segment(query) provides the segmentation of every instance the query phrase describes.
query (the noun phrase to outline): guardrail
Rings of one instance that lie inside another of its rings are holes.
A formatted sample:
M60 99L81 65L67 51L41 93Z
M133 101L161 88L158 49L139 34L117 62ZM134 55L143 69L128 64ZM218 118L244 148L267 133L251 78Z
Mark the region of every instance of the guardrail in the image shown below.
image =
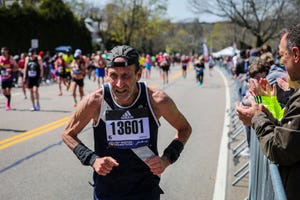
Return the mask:
M251 136L250 159L250 166L249 191L249 195L248 200L287 200L286 196L278 169L278 167L265 157L263 153L260 149L258 140L255 133L253 129L251 131Z

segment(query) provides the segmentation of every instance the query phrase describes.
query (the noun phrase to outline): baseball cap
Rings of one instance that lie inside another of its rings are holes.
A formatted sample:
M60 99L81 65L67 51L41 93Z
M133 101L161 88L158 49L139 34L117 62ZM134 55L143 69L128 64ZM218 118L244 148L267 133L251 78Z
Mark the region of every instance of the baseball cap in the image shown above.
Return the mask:
M81 55L82 53L81 49L76 49L74 55L75 58Z
M130 65L135 64L138 66L139 66L139 55L135 49L129 46L125 45L121 45L113 48L107 55L107 60L106 67L125 67ZM126 61L114 61L118 58L122 58Z

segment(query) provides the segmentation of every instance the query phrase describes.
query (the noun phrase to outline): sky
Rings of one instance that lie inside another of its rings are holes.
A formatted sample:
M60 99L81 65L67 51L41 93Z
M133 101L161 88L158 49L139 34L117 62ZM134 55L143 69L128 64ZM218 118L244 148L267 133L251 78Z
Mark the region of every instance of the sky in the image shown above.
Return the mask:
M191 8L189 7L188 0L168 0L168 8L167 15L171 20L173 22L186 21L190 21L196 18L198 18L200 22L213 22L220 21L220 19L214 16L208 15L209 14L204 14L200 15L200 16L195 14L190 10ZM97 3L101 2L102 5L105 5L105 3L111 1L109 0L86 0L94 3L98 2Z
M188 4L188 0L168 0L168 9L167 13L169 17L170 17L172 22L185 21L194 20L192 19L198 18L200 22L214 22L220 20L217 17L206 14L198 15L194 14L191 10L191 6Z

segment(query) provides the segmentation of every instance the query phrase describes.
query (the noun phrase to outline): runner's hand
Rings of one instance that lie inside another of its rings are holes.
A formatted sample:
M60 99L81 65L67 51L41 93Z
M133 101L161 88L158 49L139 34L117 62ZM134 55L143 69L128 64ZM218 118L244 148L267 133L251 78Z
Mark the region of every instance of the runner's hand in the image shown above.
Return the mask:
M145 162L149 167L151 172L155 175L157 175L162 174L167 166L171 164L169 163L168 159L166 157L162 157L162 158L158 156L152 156L145 161Z
M101 158L97 158L93 164L93 167L96 172L100 175L105 176L110 173L113 168L119 166L119 164L116 160L111 157L103 157Z

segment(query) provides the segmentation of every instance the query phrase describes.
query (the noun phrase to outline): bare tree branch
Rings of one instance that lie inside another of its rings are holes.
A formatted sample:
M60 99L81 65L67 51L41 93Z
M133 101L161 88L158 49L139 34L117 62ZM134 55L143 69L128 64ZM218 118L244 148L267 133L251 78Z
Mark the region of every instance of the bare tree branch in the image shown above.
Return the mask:
M287 0L208 0L189 0L193 11L198 14L203 12L216 15L220 17L224 16L228 19L233 23L241 27L244 27L250 32L257 38L257 46L259 46L266 42L272 38L276 35L278 30L283 23L284 25L284 19L283 15L285 14L284 9L288 2Z

